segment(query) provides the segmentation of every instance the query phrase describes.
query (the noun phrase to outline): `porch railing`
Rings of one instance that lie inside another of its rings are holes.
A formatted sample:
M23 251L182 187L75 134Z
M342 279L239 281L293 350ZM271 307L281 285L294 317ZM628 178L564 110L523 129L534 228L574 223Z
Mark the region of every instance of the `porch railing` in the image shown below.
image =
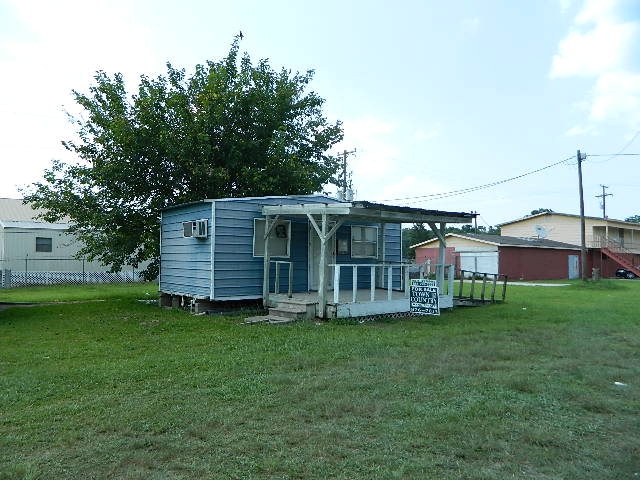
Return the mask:
M458 299L464 299L473 301L478 300L485 303L487 296L487 286L490 285L490 290L489 297L491 302L501 301L504 302L506 295L507 283L508 277L502 274L486 273L462 270L460 270ZM464 288L465 278L470 279L469 296L464 296ZM476 280L481 280L481 288L479 297L476 296ZM496 294L499 280L501 283L501 298L497 299Z
M639 255L632 250L640 250L640 243L630 242L625 242L610 237L600 236L594 238L591 244L592 248L597 248L608 249L615 253L623 255Z
M288 298L292 298L293 274L293 262L287 261L281 261L279 260L275 261L273 260L269 263L275 265L275 278L274 293L279 295L280 291L281 265L288 265L288 285L287 292Z
M407 299L410 293L409 288L412 273L424 278L430 274L432 266L438 273L441 266L437 265L410 264L396 263L392 264L386 263L379 264L334 264L328 265L334 269L333 284L333 299L336 304L340 303L340 281L343 276L343 270L351 270L351 302L345 303L356 303L358 290L363 290L360 286L364 279L360 278L359 272L369 270L369 274L366 278L369 285L369 301L373 302L377 300L393 300L393 290L403 292ZM454 265L445 265L444 269L448 272L447 279L443 284L440 295L453 295ZM378 289L384 289L386 293L383 298L375 298ZM396 281L400 279L399 288L394 289L394 272Z

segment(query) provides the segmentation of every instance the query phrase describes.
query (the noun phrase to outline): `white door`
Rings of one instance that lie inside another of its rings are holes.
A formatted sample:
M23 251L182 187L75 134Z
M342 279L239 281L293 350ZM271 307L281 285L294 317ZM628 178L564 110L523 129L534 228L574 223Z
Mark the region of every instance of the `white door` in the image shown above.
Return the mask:
M476 251L472 252L460 252L460 269L463 270L473 272L493 274L498 274L498 252L494 251Z
M309 222L309 253L308 266L309 264L308 274L309 290L318 290L319 280L319 271L320 249L321 244L320 239L314 227ZM328 241L326 256L327 254L327 265L336 264L336 243L335 235ZM333 267L327 266L325 272L328 288L333 288ZM327 231L331 230L336 223L330 222L327 227Z
M580 278L579 267L579 255L568 255L568 279L576 279Z

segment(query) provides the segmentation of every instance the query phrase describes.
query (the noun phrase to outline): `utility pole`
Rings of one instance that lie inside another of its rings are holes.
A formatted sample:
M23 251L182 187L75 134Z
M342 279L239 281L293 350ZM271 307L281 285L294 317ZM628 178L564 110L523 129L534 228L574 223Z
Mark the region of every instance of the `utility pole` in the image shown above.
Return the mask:
M342 198L345 199L347 198L347 156L351 154L357 153L355 148L351 151L347 151L346 148L343 152L342 173Z
M597 195L596 198L601 198L602 200L603 219L607 219L606 212L606 197L609 196L613 196L613 194L609 193L605 193L605 189L607 189L610 187L601 184L602 189L602 193L601 195Z
M577 150L577 160L578 168L579 186L580 208L580 222L581 244L581 279L587 281L586 268L587 259L585 225L584 204L583 192L582 171L581 162L586 159L586 154L581 154L580 150Z

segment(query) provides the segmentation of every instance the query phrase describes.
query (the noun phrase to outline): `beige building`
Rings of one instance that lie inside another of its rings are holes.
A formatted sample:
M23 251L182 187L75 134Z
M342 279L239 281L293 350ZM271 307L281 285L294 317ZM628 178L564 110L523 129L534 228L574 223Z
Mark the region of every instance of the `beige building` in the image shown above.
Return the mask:
M48 223L38 218L39 211L19 199L0 198L0 287L58 283L99 283L137 279L138 273L131 267L126 267L121 273L108 273L109 268L96 261L90 261L76 257L83 245L74 236L68 233L69 224L64 222L60 223Z
M577 245L581 245L580 216L560 213L541 213L498 225L501 229L501 234L505 236L524 238L540 238ZM640 224L607 218L585 217L585 235L587 248L598 248L605 247L609 242L637 254L640 254Z

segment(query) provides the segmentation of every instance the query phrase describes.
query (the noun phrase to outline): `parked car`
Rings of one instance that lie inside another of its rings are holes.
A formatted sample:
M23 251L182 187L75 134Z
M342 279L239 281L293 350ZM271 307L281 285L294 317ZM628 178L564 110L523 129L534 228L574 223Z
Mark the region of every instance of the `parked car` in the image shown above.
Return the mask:
M637 275L631 271L623 268L619 268L621 269L617 269L615 273L617 278L618 277L623 278L632 279L637 277Z

